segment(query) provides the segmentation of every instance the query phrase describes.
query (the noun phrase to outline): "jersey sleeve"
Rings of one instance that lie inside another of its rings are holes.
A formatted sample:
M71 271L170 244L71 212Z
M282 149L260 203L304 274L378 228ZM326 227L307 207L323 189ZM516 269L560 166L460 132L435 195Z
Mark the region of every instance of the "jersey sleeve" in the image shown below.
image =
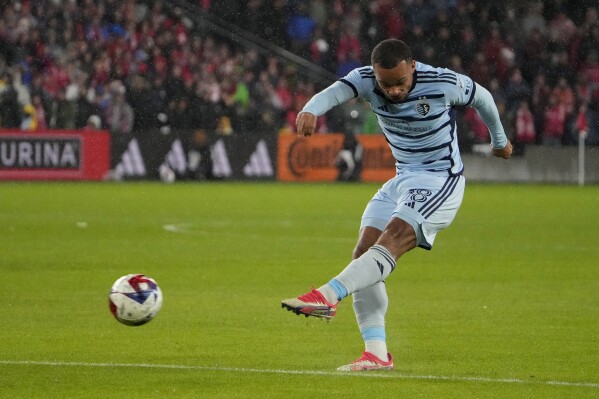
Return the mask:
M312 97L306 104L302 110L302 112L308 112L317 116L321 116L334 107L338 105L346 102L355 97L353 89L349 86L340 80L334 83Z
M478 113L487 126L491 137L491 141L493 148L503 148L507 143L507 139L499 115L496 105L490 93L483 87L474 82L470 77L446 69L438 75L449 84L444 84L444 91L450 105L455 105L468 106L474 108Z
M445 69L443 73L438 76L444 76L448 83L451 82L455 84L449 84L445 85L445 93L448 98L451 105L458 105L469 106L474 98L476 87L475 83L470 77ZM453 80L451 75L455 77Z

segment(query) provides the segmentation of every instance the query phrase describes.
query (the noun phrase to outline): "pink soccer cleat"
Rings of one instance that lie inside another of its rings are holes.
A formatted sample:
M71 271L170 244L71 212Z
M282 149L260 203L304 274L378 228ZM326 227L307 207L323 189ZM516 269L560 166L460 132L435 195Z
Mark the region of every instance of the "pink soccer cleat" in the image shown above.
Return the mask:
M349 364L341 366L336 370L343 371L360 371L383 370L392 370L394 367L393 360L391 354L388 354L389 361L384 361L380 359L373 354L365 351L360 358Z
M282 301L282 307L299 315L311 316L330 320L336 315L336 305L329 303L318 290L314 289L313 290L296 298L290 298Z

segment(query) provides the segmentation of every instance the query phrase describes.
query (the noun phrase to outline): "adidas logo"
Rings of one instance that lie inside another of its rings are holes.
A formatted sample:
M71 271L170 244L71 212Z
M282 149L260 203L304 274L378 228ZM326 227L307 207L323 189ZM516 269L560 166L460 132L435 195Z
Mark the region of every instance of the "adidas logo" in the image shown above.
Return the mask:
M273 169L267 146L264 140L260 140L256 146L256 150L252 153L248 162L244 167L243 170L244 175L249 177L254 176L254 177L263 176L273 176Z
M184 174L187 170L187 161L182 143L178 138L171 144L171 149L165 158L167 164L171 169L180 174Z
M138 141L134 138L129 143L125 151L121 157L121 162L115 166L115 171L118 176L145 176L147 172L144 163L141 153Z
M384 265L376 259L374 257L373 259L376 263L378 267L381 274L381 277L384 273Z
M220 139L214 144L212 148L213 168L213 175L219 177L228 177L232 175L231 165L230 164L227 153L226 148L222 139Z

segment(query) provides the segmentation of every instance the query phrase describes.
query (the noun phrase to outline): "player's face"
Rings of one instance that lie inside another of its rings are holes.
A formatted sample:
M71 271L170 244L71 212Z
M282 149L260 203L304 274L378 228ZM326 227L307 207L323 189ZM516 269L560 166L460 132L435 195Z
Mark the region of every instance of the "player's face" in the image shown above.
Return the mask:
M382 68L379 64L374 64L374 72L378 85L388 99L394 102L399 102L404 100L407 96L412 86L413 80L413 73L416 67L416 62L413 60L408 62L402 61L393 68L389 69Z

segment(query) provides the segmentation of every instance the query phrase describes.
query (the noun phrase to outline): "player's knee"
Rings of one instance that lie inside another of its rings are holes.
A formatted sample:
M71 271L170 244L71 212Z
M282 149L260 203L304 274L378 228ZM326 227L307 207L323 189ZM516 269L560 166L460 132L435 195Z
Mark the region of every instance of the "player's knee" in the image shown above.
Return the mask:
M387 225L383 233L385 235L395 240L401 240L412 235L415 236L414 230L412 226L404 220L397 218L393 218Z
M393 218L386 227L378 243L382 245L389 250L390 253L396 257L396 259L406 252L412 249L416 246L417 237L413 227L408 223L401 219L397 218Z

